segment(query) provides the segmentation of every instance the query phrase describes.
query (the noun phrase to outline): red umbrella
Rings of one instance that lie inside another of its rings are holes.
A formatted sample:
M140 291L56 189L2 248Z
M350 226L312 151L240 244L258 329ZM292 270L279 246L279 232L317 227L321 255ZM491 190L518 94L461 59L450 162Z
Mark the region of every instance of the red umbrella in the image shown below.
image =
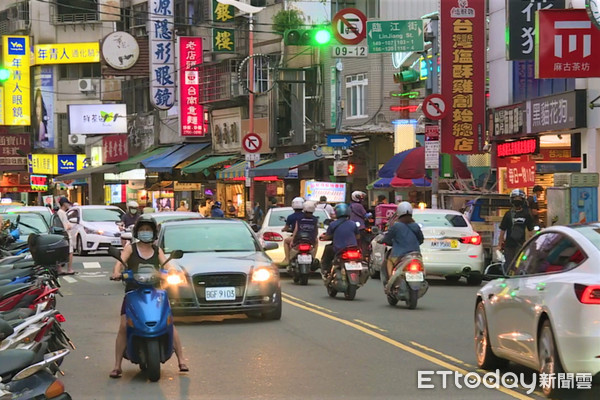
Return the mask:
M378 176L382 178L390 178L415 179L427 177L427 172L425 169L425 151L424 147L417 147L417 148L406 150L395 155L378 171ZM454 174L459 178L463 179L467 179L471 178L471 174L467 167L456 155L452 155L452 165Z

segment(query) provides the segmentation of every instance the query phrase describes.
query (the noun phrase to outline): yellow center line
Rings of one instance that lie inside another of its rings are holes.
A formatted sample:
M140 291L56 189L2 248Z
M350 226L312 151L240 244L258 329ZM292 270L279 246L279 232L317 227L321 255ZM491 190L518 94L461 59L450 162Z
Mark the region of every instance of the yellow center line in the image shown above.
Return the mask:
M282 292L282 296L284 297L288 297L296 301L309 305L314 308L317 309L326 311L332 314L336 314L338 313L334 311L318 305L308 302L304 300Z
M440 359L434 357L424 352L399 342L367 328L348 320L343 319L292 301L283 297L283 301L288 304L324 317L355 329L391 345L448 370L455 371L465 376L469 371L451 364ZM500 386L493 388L519 400L529 400L534 398L525 395L514 390L506 388Z
M445 358L453 362L467 366L464 362L458 359L431 348L413 341L409 341L414 347L418 347L424 350L428 351L437 355Z
M374 329L383 332L387 332L387 330L380 328L375 325L373 325L364 321L358 319L354 319L354 321L355 321L372 329Z

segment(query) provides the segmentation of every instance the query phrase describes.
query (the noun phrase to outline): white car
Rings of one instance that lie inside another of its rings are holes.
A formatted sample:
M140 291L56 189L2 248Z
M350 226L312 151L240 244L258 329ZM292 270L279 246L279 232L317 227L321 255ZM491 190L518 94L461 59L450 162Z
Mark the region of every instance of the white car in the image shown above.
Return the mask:
M546 229L526 242L513 263L504 268L499 264L489 266L485 275L501 278L490 281L477 292L475 310L475 347L478 366L485 369L494 369L513 361L554 377L561 373L585 373L595 376L600 374L600 326L598 317L600 308L600 223L559 226ZM542 387L547 396L554 395L552 386Z
M269 243L276 243L279 248L267 251L267 255L276 263L280 263L284 261L285 255L283 244L284 239L291 236L291 233L286 232L282 232L286 220L289 215L293 214L294 210L290 207L281 207L269 209L266 214L261 228L258 232L258 237L264 248ZM330 217L326 211L322 209L317 209L313 215L319 218L319 235L325 232L326 228L323 224L325 220L330 219ZM331 241L319 241L316 258L320 260L325 246Z
M72 229L68 232L76 255L85 255L90 251L107 250L110 245L117 247L121 247L121 232L118 225L121 221L121 217L124 213L121 209L115 206L101 206L88 205L84 206L77 206L71 207L67 213L68 220L72 225Z
M464 276L470 285L481 285L484 265L484 252L481 243L481 236L475 232L467 219L459 212L453 210L437 209L414 209L413 218L420 226L424 236L424 242L420 247L423 256L424 266L427 275L438 276L443 276L450 281L457 281ZM369 268L372 276L377 276L382 267L384 267L391 247L377 243L384 234L380 234L371 243L372 249Z

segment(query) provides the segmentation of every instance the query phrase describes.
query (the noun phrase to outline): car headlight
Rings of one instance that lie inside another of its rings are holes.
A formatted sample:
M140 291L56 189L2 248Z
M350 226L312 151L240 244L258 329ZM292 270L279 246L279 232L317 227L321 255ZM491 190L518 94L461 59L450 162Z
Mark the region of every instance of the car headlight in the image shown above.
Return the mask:
M104 231L100 230L96 230L85 227L84 228L85 233L90 234L104 235Z
M252 281L255 282L263 282L267 281L272 278L272 273L269 269L265 268L260 268L255 270L254 269L252 276Z
M169 285L175 285L173 286L179 285L184 283L185 281L181 275L177 273L172 273L167 276L166 280Z

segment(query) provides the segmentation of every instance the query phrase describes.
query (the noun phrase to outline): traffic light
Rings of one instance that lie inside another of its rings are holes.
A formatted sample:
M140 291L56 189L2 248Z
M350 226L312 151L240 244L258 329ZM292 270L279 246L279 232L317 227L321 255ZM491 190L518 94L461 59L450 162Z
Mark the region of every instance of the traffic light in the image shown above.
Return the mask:
M416 82L420 80L420 76L419 72L413 69L405 69L399 72L395 73L394 72L393 78L395 83L409 83Z
M332 38L332 34L330 29L326 27L315 27L308 29L296 29L286 30L284 33L284 44L292 46L321 46L329 44Z
M348 164L348 170L347 168L348 175L352 175L354 173L355 169L355 165L353 164Z
M0 82L3 82L9 79L10 75L10 71L9 70L4 68L0 68Z

